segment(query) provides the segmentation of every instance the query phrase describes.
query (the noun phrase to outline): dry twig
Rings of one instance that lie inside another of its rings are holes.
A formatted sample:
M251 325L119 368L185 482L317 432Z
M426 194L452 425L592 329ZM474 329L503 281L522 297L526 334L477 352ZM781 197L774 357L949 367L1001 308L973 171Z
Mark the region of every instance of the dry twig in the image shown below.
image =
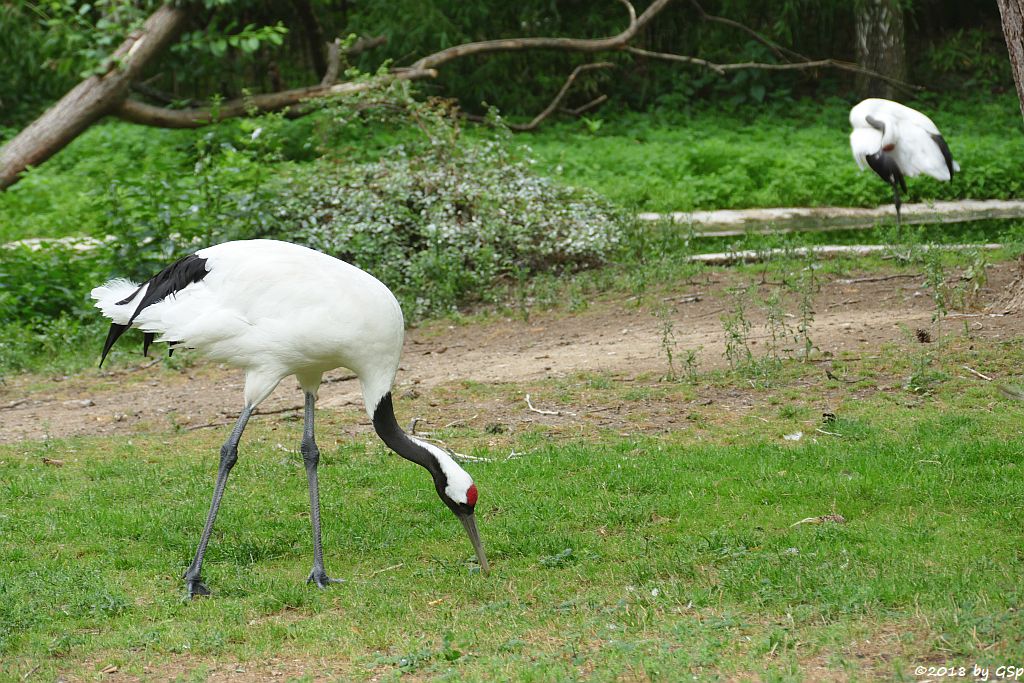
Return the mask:
M576 413L565 411L537 409L532 403L531 398L529 393L526 393L525 400L530 411L543 415L561 416L562 415L576 416Z
M815 524L830 523L843 524L847 522L842 515L835 513L830 513L832 514L806 518L791 525L793 527L804 524Z
M963 365L962 367L974 375L986 381L992 381L993 378L981 373L966 365Z

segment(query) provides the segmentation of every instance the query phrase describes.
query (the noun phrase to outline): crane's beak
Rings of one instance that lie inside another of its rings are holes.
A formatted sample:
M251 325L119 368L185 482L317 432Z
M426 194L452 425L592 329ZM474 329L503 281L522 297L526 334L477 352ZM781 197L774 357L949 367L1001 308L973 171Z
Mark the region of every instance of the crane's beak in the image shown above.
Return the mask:
M483 546L476 525L475 516L472 512L466 515L457 515L460 521L464 527L473 545L480 567L482 573L486 575L489 571L489 566Z

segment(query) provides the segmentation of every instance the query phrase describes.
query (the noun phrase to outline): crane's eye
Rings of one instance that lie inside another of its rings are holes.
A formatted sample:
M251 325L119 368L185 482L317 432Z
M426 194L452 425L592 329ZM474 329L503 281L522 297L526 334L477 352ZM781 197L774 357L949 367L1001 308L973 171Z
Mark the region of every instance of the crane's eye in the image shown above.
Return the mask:
M469 487L466 494L468 506L475 506L478 498L478 493L477 488L474 484Z

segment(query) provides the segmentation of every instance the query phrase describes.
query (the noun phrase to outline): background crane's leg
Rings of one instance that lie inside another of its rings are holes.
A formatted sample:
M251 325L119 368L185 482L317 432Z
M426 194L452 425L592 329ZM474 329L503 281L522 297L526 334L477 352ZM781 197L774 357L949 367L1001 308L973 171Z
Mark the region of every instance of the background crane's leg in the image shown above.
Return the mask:
M899 192L899 186L895 181L892 185L894 194L894 200L897 216L897 235L899 236L901 232L901 206L902 204Z
M201 578L201 570L204 556L223 494L229 472L237 460L237 446L246 425L252 413L254 407L247 405L243 410L230 436L221 449L221 455L215 487L211 504L195 557L183 577L185 579L189 598L193 598L197 595L209 595L210 591Z
M319 459L319 451L314 438L314 420L315 396L309 392L305 392L305 415L303 437L301 445L301 451L307 475L310 503L310 510L313 540L314 562L312 570L308 578L307 583L315 582L320 588L326 588L329 583L341 583L342 580L329 578L324 569L321 536L320 511L317 470Z

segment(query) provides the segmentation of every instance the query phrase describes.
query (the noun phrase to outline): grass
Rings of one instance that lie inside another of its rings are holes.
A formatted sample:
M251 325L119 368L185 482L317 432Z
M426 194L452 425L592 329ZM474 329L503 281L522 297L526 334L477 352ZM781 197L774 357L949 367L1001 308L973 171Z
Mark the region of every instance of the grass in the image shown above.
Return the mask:
M320 412L326 568L348 582L324 592L303 584L311 562L306 495L296 420L263 417L247 431L203 571L215 597L184 604L181 574L193 551L212 485L222 430L27 442L0 447L0 618L0 678L54 679L59 675L94 677L113 665L122 673L199 680L238 661L257 678L274 670L358 679L527 680L677 680L686 673L701 677L763 674L767 679L907 677L921 664L1023 662L1020 528L1024 519L1024 477L1019 460L1023 408L955 369L966 360L990 373L1012 372L1024 362L1019 344L954 339L928 347L932 380L923 394L906 382L924 363L897 348L871 359L840 361L857 386L826 381L814 365L783 363L772 383L749 389L736 373L714 372L690 382L628 382L598 374L519 385L452 385L399 406L401 421L422 410L444 414L470 400L509 397L509 406L527 390L544 403L624 404L630 427L550 423L506 434L463 425L440 433L448 443L492 462L467 464L482 490L477 512L494 570L488 578L472 572L470 545L419 469L393 456L366 432L352 440L335 437L361 417L358 410ZM724 391L723 400L684 408L696 392ZM843 515L847 523L793 524L831 512ZM723 405L740 391L749 392L749 411ZM838 417L817 433L825 406ZM797 443L781 438L796 431L806 433Z
M871 206L892 202L891 190L871 172L859 172L851 157L848 140L850 102L833 99L823 102L801 101L774 108L749 107L730 112L714 108L684 112L663 111L653 114L609 114L595 133L587 122L559 123L523 139L533 149L541 172L569 184L586 186L631 209L661 212L779 206ZM909 180L909 201L966 198L1003 198L1019 196L1023 187L1016 159L1024 155L1024 134L1017 99L1011 94L973 102L952 100L913 102L935 120L965 172L946 184L924 176Z

